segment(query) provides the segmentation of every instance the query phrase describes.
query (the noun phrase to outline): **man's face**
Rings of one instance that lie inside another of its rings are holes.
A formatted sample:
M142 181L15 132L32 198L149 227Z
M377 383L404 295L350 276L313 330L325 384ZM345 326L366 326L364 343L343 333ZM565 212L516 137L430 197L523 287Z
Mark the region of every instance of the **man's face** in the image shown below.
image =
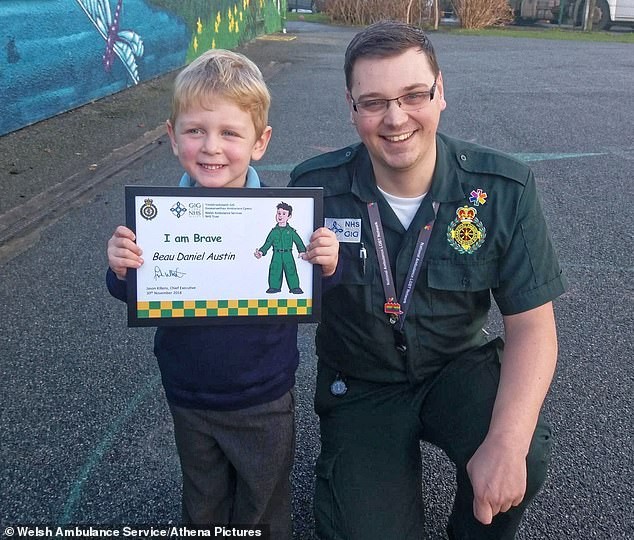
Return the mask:
M363 116L354 111L351 99L357 102L373 99L390 99L410 93L429 91L434 83L434 75L424 52L413 48L393 57L383 58L362 57L354 65L348 99L351 110L351 118L361 139L368 149L377 179L398 177L402 173L415 173L420 170L433 170L435 163L435 138L441 112L446 106L443 95L443 84L441 74L437 79L434 99L422 105L420 109L407 112L402 110L396 101L392 101L385 112L374 116Z
M276 214L276 220L278 224L278 225L284 227L287 223L290 217L289 211L281 208L278 208Z

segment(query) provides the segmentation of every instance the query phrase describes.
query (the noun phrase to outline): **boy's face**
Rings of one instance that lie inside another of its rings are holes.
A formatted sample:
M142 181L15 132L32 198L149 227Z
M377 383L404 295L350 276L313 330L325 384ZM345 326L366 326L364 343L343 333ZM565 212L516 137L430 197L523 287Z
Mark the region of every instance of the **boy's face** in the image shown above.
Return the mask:
M279 226L286 226L287 223L290 218L290 216L289 211L281 208L278 208L276 214L276 220Z
M200 186L212 188L245 186L247 170L251 160L259 160L265 153L271 134L271 128L267 126L262 135L257 138L251 115L227 99L212 96L210 100L211 108L204 108L200 105L195 105L178 115L174 126L168 120L167 127L173 151L188 174Z

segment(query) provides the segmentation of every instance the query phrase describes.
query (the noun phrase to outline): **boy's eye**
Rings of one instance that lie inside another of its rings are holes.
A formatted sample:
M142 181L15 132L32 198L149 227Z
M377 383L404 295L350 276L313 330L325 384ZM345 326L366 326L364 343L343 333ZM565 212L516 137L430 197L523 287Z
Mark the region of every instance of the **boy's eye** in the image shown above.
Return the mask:
M235 137L239 135L235 132L230 130L224 130L222 133L223 136L226 136Z
M187 133L194 134L200 134L202 133L202 129L198 128L191 128L187 130Z

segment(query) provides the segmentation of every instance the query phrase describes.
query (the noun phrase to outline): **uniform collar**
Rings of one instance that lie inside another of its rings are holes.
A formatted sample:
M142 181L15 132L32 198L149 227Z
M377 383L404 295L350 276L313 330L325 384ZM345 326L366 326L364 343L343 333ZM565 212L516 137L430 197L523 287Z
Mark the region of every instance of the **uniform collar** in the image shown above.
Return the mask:
M248 168L246 182L244 187L251 188L260 188L261 184L258 175L256 171L253 167L249 166ZM184 173L180 180L179 187L196 187L197 184L191 178L187 173Z
M431 194L431 200L440 203L465 199L465 194L460 183L458 168L455 163L455 157L441 136L436 135L436 163L432 179ZM371 161L365 145L361 145L358 155L359 156L354 169L351 188L351 192L364 202L378 201L381 197L377 188Z
M359 149L358 156L354 168L351 188L351 192L365 203L377 201L383 198L378 190L376 186L376 182L371 161L366 147L362 144Z
M462 187L459 176L459 168L455 162L456 158L448 147L441 135L436 134L436 164L432 180L431 193L433 201L440 203L462 200L466 197Z

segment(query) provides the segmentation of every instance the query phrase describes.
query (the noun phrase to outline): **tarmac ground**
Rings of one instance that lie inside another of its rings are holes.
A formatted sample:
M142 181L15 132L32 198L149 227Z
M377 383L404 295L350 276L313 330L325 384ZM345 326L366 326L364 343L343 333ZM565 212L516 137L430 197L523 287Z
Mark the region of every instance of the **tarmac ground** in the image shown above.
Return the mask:
M4 539L15 525L122 524L179 523L180 474L171 425L152 348L152 328L127 328L124 305L110 297L105 287L106 243L116 225L124 222L123 189L125 185L174 185L182 172L168 145L163 125L169 109L173 73L0 138L0 305L0 377L4 384L0 400L0 532ZM440 124L445 133L506 151L532 163L547 218L570 290L555 302L560 348L558 370L544 408L556 435L549 479L525 516L518 540L596 539L625 540L634 537L633 368L632 331L634 326L632 196L634 101L634 50L630 44L572 42L432 33L442 71L448 105ZM285 186L292 167L306 158L357 141L344 98L343 54L356 29L298 22L288 24L288 33L256 40L240 48L260 66L271 90L273 139L257 170L269 185ZM316 363L313 340L315 325L300 325L301 364L297 377L297 457L293 476L295 539L313 538L311 506L315 460L319 450L318 425L312 408ZM442 539L454 489L451 462L433 447L422 445L423 491L426 508L426 539ZM492 315L488 331L501 333L500 317Z

